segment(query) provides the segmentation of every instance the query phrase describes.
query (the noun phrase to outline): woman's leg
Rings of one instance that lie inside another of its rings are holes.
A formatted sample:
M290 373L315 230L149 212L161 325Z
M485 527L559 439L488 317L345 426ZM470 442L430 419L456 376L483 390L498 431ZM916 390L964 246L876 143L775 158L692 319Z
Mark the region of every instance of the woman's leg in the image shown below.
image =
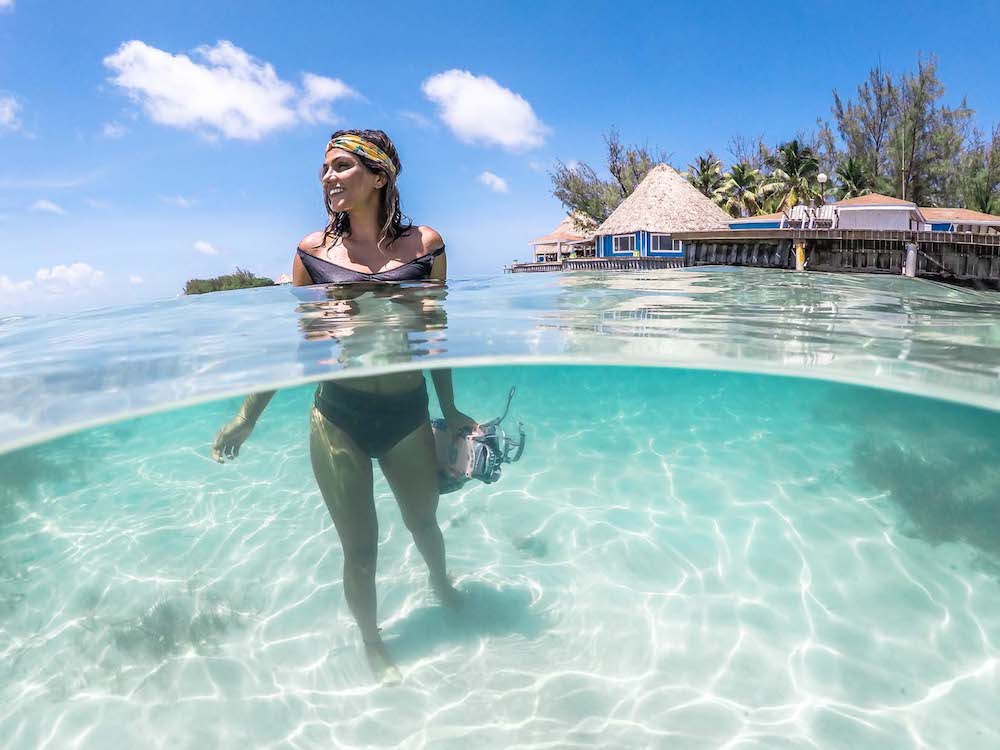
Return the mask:
M459 596L447 576L445 561L445 547L442 534L436 518L439 495L437 461L433 436L429 422L424 422L421 426L401 440L378 461L401 510L403 520L428 568L433 589L444 605L455 607L460 604Z
M315 407L311 410L310 452L314 474L339 536L344 556L343 576L346 601L361 631L369 663L378 679L396 679L398 675L382 644L377 625L377 606L375 579L377 559L378 525L373 496L373 478L371 460L356 444L348 434L324 418Z

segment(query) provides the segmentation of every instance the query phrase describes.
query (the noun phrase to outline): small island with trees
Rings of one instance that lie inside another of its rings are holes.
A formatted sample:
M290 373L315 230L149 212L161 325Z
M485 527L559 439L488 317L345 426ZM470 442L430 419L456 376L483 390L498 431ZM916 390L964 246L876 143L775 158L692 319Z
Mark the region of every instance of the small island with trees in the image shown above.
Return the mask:
M192 295L220 291L227 291L248 288L275 286L276 282L270 278L259 277L247 270L237 267L234 273L207 279L192 279L187 281L184 288L184 295Z

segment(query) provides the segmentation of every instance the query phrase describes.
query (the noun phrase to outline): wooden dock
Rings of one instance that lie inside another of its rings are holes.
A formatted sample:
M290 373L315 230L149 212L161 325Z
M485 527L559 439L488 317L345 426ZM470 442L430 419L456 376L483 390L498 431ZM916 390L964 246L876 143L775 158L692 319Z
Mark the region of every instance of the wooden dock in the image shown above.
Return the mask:
M795 246L801 244L805 252L806 270L837 272L884 273L902 273L908 248L912 246L917 252L916 275L942 281L979 282L992 288L1000 287L1000 235L892 230L732 230L673 234L673 240L683 242L686 266L713 265L736 265L795 269Z
M685 266L684 258L637 257L599 258L589 257L587 258L572 258L557 262L531 263L517 263L504 267L504 273L528 273L558 271L585 270L632 270L674 268L681 268Z
M908 250L912 248L916 253L915 276L981 288L1000 289L1000 234L984 234L887 230L792 229L728 230L675 233L672 238L683 250L683 257L669 258L658 257L572 258L558 262L516 263L504 268L504 272L519 273L582 270L635 270L720 265L796 269L796 248L802 246L807 271L902 274Z

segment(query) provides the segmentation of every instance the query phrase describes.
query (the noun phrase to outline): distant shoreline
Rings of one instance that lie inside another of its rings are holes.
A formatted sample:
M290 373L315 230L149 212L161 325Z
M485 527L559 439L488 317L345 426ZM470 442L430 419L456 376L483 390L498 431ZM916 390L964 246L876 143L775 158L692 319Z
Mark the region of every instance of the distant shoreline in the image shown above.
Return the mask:
M257 276L251 272L237 267L234 273L206 279L192 279L187 281L183 291L183 295L194 295L222 291L230 291L239 289L274 286L280 283L270 278Z

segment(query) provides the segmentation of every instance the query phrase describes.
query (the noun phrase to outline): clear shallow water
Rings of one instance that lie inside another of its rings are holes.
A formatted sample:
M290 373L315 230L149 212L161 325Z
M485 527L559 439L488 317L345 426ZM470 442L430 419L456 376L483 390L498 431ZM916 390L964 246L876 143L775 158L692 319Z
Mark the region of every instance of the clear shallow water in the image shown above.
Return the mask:
M57 319L8 320L0 324L0 423L6 446L43 441L0 455L0 736L11 747L371 747L997 747L998 650L1000 642L1000 404L997 305L993 296L902 279L701 271L607 276L564 274L465 283L357 298L272 288ZM375 472L380 532L378 591L383 633L405 676L399 688L373 686L342 591L340 546L310 470L307 437L311 386L282 389L234 465L211 462L208 445L240 400L209 398L335 374L480 362L454 371L459 408L483 420L497 415L510 385L518 388L511 417L525 421L529 448L497 485L472 485L443 499L439 514L465 610L456 616L438 607L384 479ZM915 391L911 395L830 382L719 369L794 373ZM626 363L700 368L627 367Z
M496 485L472 485L443 499L440 511L452 571L468 602L457 616L434 604L424 570L382 475L375 474L380 525L378 592L383 634L405 677L398 688L373 686L341 588L341 549L311 474L307 443L308 386L279 392L236 463L218 466L206 456L213 434L240 404L229 399L101 427L5 456L0 512L0 733L12 747L173 747L532 747L995 747L1000 740L995 704L1000 684L1000 527L997 520L1000 414L883 391L799 379L654 368L493 367L456 370L458 405L481 419L495 416L510 384L519 388L511 417L525 421L530 448Z
M0 450L37 441L82 426L198 400L241 393L270 384L288 385L361 368L368 372L431 365L532 363L665 365L803 375L915 392L1000 409L1000 295L891 276L800 274L763 269L686 269L654 272L520 274L484 280L451 282L446 293L437 288L383 290L379 295L282 287L215 294L57 317L0 319Z

